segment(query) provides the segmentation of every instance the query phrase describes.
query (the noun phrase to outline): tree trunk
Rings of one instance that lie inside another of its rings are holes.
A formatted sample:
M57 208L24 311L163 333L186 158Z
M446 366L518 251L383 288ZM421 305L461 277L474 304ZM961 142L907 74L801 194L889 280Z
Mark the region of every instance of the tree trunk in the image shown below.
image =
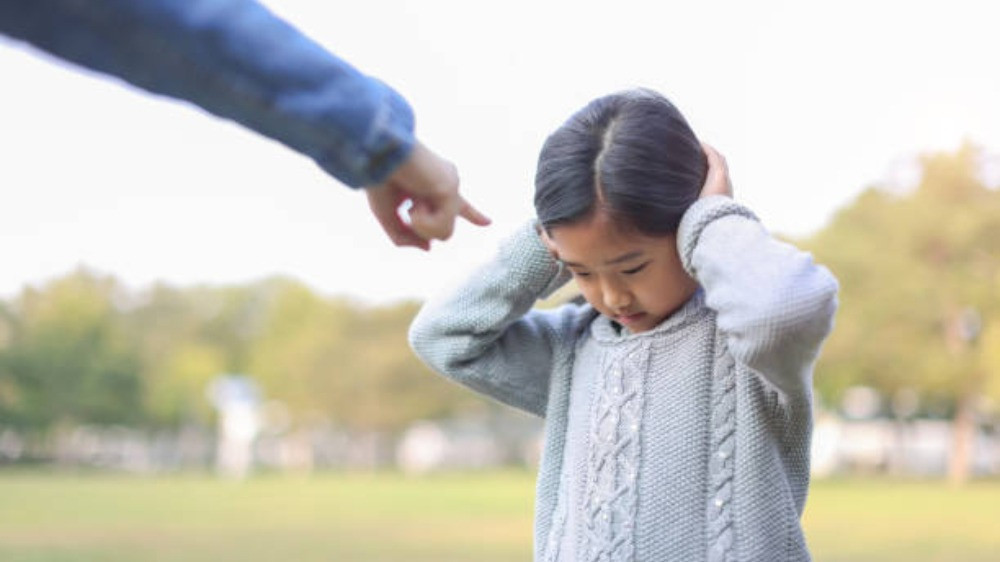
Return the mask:
M968 482L971 476L976 430L976 414L975 409L979 394L975 392L968 392L960 400L953 424L951 451L948 466L948 482L954 486L960 486Z

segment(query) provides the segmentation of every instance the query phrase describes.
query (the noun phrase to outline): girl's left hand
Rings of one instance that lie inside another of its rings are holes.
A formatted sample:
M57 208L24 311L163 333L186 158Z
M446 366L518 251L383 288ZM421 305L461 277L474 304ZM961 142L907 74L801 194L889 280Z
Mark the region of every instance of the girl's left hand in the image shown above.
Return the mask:
M706 180L700 195L702 198L714 195L721 195L732 198L733 192L731 180L729 176L728 167L725 158L711 146L703 142L701 143L707 159L708 169L706 176Z

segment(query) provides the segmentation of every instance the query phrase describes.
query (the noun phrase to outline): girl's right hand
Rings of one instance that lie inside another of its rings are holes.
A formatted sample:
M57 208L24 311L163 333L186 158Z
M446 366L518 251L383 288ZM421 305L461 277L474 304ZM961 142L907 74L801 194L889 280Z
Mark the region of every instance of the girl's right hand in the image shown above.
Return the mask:
M728 167L725 158L716 150L706 143L702 142L702 146L706 156L708 167L705 183L702 189L700 196L702 198L714 195L721 195L732 198L733 192L731 180L729 176Z
M553 258L558 261L560 260L558 251L554 243L548 235L544 228L536 220L535 229L541 241Z

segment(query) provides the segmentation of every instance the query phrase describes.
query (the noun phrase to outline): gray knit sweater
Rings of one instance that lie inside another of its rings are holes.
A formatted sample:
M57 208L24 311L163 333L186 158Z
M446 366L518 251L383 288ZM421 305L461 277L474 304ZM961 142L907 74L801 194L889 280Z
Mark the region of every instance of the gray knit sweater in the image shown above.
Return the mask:
M653 330L631 335L587 305L566 305L554 310L533 310L534 302L567 281L568 275L550 256L528 224L502 245L497 256L457 290L425 305L409 332L411 344L422 359L448 377L500 401L546 418L545 443L536 486L535 561L793 561L810 560L799 521L808 489L812 366L837 307L835 278L807 254L770 236L749 210L728 198L716 196L697 201L683 217L677 239L684 266L702 288L683 306Z

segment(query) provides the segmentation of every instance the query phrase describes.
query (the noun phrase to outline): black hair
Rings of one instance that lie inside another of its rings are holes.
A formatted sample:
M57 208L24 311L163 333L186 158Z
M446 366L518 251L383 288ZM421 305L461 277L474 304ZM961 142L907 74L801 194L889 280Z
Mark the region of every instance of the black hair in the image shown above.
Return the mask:
M707 170L707 162L701 145L686 121L673 104L660 94L648 89L635 89L608 95L592 101L549 136L540 153L535 181L535 208L540 223L546 229L589 219L599 210L608 214L617 226L651 236L660 236L676 233L682 214L699 197Z

